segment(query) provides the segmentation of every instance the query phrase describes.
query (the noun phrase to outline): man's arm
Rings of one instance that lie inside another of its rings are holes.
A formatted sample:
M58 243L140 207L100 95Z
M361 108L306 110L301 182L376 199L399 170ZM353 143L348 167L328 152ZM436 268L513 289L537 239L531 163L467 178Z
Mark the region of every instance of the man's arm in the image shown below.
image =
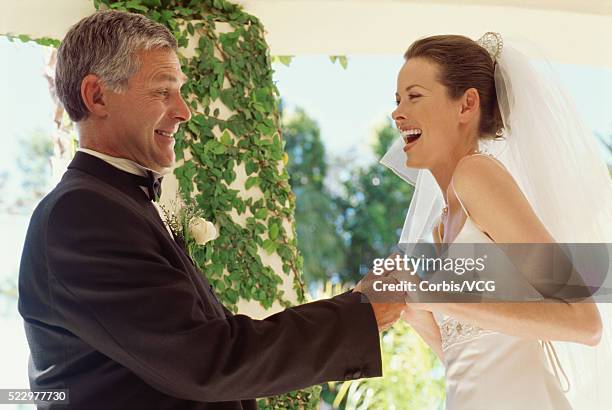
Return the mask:
M67 194L58 201L50 215L46 233L47 253L51 298L59 323L99 351L131 370L156 389L173 396L196 401L228 401L273 395L331 380L344 380L381 375L379 339L375 317L370 303L361 303L362 295L355 293L291 308L262 320L255 320L243 315L220 318L213 314L197 295L188 274L171 266L161 254L161 248L144 219L128 209L94 192L80 191Z

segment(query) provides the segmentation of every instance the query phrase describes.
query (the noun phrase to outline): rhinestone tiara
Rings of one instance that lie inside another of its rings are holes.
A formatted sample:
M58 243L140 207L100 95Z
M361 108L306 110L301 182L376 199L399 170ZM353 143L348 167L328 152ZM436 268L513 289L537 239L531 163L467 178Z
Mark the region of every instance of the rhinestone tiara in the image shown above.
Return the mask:
M478 44L486 50L494 61L498 59L501 54L503 47L503 39L500 33L493 32L486 32L481 38L476 41Z

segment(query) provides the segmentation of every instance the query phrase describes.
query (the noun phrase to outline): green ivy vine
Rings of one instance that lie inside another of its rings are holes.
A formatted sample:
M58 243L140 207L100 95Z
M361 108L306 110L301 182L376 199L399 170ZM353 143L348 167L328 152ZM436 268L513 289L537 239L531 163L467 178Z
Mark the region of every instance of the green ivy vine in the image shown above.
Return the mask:
M60 40L55 39L47 37L37 38L33 38L28 35L24 34L14 35L10 33L4 34L4 35L9 41L14 42L15 40L19 40L24 43L30 42L34 42L40 45L45 46L58 48L60 44Z

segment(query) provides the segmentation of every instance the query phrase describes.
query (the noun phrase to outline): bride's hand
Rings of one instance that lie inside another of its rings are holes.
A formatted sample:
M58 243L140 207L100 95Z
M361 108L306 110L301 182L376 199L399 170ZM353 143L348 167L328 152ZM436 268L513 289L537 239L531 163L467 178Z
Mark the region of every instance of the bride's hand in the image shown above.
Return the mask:
M401 318L408 323L412 325L431 320L432 316L431 311L419 309L417 304L407 304L403 310Z

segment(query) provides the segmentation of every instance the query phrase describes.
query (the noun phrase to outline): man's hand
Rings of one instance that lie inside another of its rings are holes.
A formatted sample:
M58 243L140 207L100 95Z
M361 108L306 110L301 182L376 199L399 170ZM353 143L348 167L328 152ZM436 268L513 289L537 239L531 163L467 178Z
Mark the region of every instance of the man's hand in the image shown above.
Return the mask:
M403 314L403 310L406 305L402 303L372 303L372 307L377 323L379 332L383 331L387 329L393 325Z
M407 292L395 289L400 282L391 274L396 271L390 270L386 270L378 276L371 271L357 284L353 291L362 293L369 298L377 323L379 331L383 331L393 325L400 317L405 307L406 293ZM392 254L389 258L394 257Z

